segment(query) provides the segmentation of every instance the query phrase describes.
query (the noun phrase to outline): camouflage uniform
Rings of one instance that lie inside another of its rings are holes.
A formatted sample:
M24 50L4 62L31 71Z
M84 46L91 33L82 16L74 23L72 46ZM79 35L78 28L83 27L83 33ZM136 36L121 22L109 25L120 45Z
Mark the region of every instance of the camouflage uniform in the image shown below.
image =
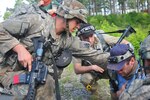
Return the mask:
M104 79L108 78L107 75L106 66L101 66L100 64L100 68L101 67L105 70L103 74L102 73L102 77L100 77L95 74L88 72L90 73L85 73L81 75L81 80L80 80L83 85L88 89L88 85L89 86L91 86L91 88L89 87L89 88L88 92L89 91L94 95L100 95L99 91L98 91L100 87L97 82L97 80L99 80L101 78L106 78ZM97 52L102 53L104 52L103 49L104 46L103 46L104 44L101 42L106 42L105 46L106 45L111 46L112 46L116 43L119 38L117 37L111 36L106 34L102 34L96 33L98 34L94 34L95 40L95 42L93 47L96 51L97 49ZM81 65L83 60L81 59L73 58L73 62L74 64L76 63L80 63L81 63ZM107 65L107 61L103 63L105 64L103 65ZM90 44L86 42L89 46L90 46Z
M131 84L128 90L123 91L121 95L119 96L119 100L149 100L150 98L150 79L141 80L139 79L135 79Z
M79 39L68 35L69 34L63 34L59 36L61 37L56 37L55 26L55 18L52 18L49 14L42 11L36 6L31 6L29 7L25 7L18 10L17 14L11 15L13 16L9 19L0 24L0 61L1 59L0 66L0 82L3 87L11 92L14 97L18 99L22 95L23 99L27 92L28 85L13 85L12 82L13 75L19 73L24 73L26 72L21 65L17 60L17 56L14 56L11 49L20 43L24 46L25 46L28 51L30 51L30 53L34 55L33 50L33 44L31 40L31 38L36 37L43 35L44 36L46 40L53 40L52 47L52 52L55 56L56 55L59 49L62 48L68 48L73 52L73 56L80 57L84 59L90 60L91 62L96 63L104 67L103 63L107 61L107 57L109 56L109 53L99 53L91 48L87 48L80 44L84 44ZM36 97L37 100L54 100L55 98L55 93L54 80L52 76L53 70L51 67L52 63L51 58L51 53L48 51L46 51L43 59L44 63L48 66L49 72L50 74L49 74L45 85L38 87ZM72 2L71 8L70 12L63 15L62 16L67 19L67 15L71 14L73 15L69 17L71 18L76 17L84 21L86 21L84 17L79 14L77 15L75 14L78 13L82 13L83 15L84 10L86 11L83 5L82 5L78 2L74 0L70 0L65 3L69 5L69 7L67 8L66 6L63 10L63 6L60 6L60 10L58 7L58 10L57 15L61 11L62 12L67 9L70 7L69 3ZM80 11L76 10L78 12L73 12L72 9L80 9ZM80 17L77 16L79 15L80 15Z
M109 83L111 84L111 89L112 93L117 94L118 90L121 93L118 98L116 95L114 95L114 98L112 94L112 99L115 100L117 99L122 100L135 100L135 98L139 100L148 100L145 98L147 94L146 93L147 90L142 92L143 88L141 88L142 85L146 83L147 84L149 83L148 80L144 80L147 82L142 81L145 79L145 74L142 69L139 65L136 59L135 59L133 49L128 45L123 45L119 44L117 45L111 49L110 54L111 55L109 59L109 63L107 67L109 69L117 75L114 78L113 75L110 75L113 80L115 80L115 82L118 88L116 91L115 86L114 84L113 86L113 82ZM134 62L132 66L127 66L129 65L125 63L131 63L129 62L131 61L127 62L127 60L128 58L133 59L129 57L134 57L135 61ZM130 68L128 67L132 68L133 69L128 70L128 74L127 74L123 76L122 77L121 68L124 72L126 70L123 68ZM140 90L142 94L140 95L143 95L143 99L139 98L139 92ZM117 61L119 61L118 57L123 58L123 56L125 57L126 55L126 58L125 58L119 62ZM129 54L126 53L130 50L131 53ZM118 60L115 61L114 58L117 58ZM123 89L124 84L125 86ZM145 91L145 96L144 94ZM127 67L125 67L126 65ZM149 88L148 86L147 88Z
M119 98L121 100L149 100L150 98L150 79L149 75L150 75L149 73L146 73L146 75L145 79L143 80L141 80L137 79L132 82L129 88L130 89L128 89L121 94ZM150 36L146 37L148 38L144 38L146 39L141 43L139 52L141 57L142 61L144 61L146 59L150 59L150 52L149 54L150 48ZM146 66L145 67L144 62L143 63L143 67L145 71L145 73L148 69L149 71L149 68L146 68L150 66Z
M143 42L141 43L139 53L141 57L141 59L143 62L144 71L145 71L147 77L150 77L150 66L144 64L144 60L150 59L150 34L149 36L145 38Z
M53 1L49 4L45 6L42 6L41 8L47 11L51 9L54 9L53 5L54 6L56 6L56 8L61 5L55 0L51 0Z

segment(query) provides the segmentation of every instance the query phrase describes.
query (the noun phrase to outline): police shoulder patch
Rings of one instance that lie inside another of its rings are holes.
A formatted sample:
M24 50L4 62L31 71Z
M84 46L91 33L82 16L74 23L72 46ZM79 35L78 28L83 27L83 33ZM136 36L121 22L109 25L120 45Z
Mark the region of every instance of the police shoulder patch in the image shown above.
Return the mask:
M90 43L86 41L81 41L80 44L80 48L90 48Z

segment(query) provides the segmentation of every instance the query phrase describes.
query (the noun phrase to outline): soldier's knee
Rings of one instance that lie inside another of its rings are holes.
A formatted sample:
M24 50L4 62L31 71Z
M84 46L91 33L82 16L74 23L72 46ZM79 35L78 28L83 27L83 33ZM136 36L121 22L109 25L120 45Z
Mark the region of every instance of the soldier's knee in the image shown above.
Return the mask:
M85 85L87 85L91 83L92 80L93 82L93 76L89 73L84 73L86 74L82 74L81 77L80 82Z
M0 94L0 100L15 100L16 98L13 96L2 94ZM17 100L18 100L19 99L17 99Z
M48 75L47 78L46 83L38 88L37 91L36 100L55 100L55 83L53 78L51 77L53 76Z

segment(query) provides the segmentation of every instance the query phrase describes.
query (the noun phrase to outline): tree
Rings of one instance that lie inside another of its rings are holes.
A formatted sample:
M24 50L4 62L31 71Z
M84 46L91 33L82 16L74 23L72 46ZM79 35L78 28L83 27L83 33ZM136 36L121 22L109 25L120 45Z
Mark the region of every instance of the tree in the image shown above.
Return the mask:
M135 0L128 0L127 4L130 10L131 9L136 9L136 4Z
M6 11L4 14L3 18L5 21L8 17L9 19L9 17L12 13L10 11Z
M115 14L116 12L116 8L115 3L116 5L116 0L112 0L112 10L113 8L112 13Z
M128 0L118 0L119 5L121 9L122 14L125 13L126 13L126 9L125 2Z
M110 8L111 14L115 14L116 12L116 5L115 7L116 3L116 0L109 0L110 4Z
M141 9L142 11L146 10L146 0L140 0Z
M147 6L148 12L150 15L150 0L147 0Z
M16 0L16 2L14 6L14 8L15 8L21 5L22 3L23 5L23 0Z
M24 0L16 0L14 7L15 8L7 8L5 13L4 14L4 18L3 16L4 20L8 18L14 11L14 9L23 4L24 4ZM32 3L36 1L37 0L25 0L29 3Z
M139 11L140 7L140 2L139 4L140 0L136 0L137 6L136 4L137 8L137 11L140 12L140 9Z

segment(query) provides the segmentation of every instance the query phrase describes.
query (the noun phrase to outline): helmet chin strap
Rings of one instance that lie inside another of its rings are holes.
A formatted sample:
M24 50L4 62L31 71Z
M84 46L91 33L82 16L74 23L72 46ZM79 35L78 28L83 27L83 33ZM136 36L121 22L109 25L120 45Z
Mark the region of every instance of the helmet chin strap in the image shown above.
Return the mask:
M66 29L65 30L67 35L70 36L71 36L71 33L69 31L69 24L67 19L65 19L66 25Z

